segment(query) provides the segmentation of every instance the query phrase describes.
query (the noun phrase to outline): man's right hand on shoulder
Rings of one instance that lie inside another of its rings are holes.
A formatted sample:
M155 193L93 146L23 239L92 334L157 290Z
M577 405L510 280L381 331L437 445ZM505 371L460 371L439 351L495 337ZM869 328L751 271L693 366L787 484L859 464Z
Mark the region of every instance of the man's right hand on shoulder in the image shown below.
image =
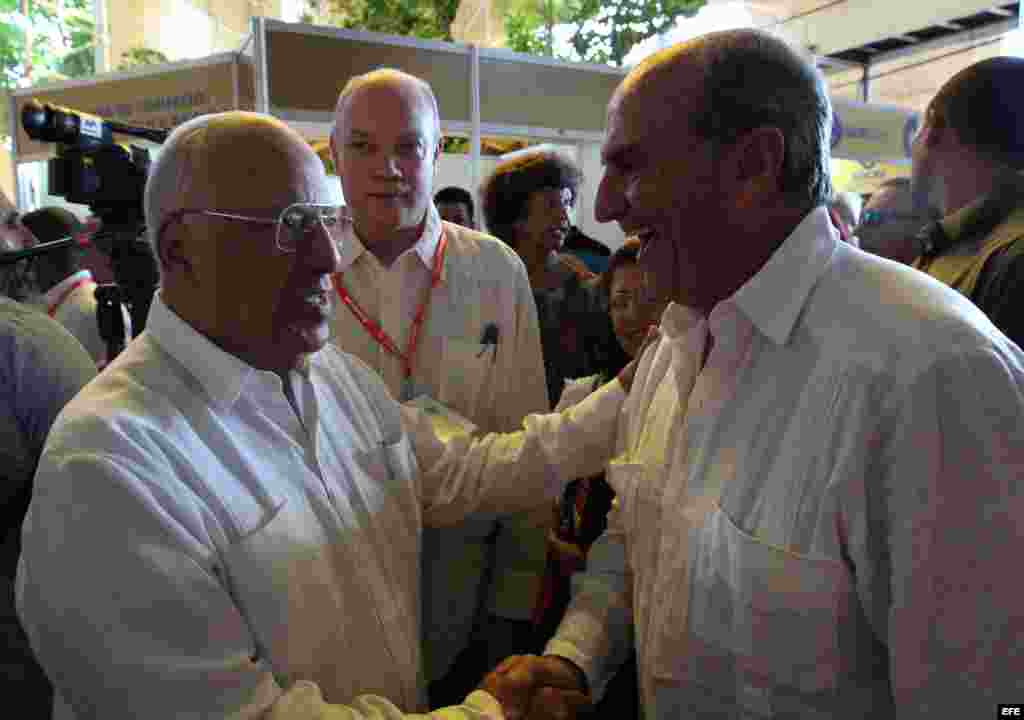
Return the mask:
M578 667L566 659L552 655L541 656L525 655L509 657L501 663L485 678L480 687L498 699L508 720L571 720L585 715L592 707L585 676Z

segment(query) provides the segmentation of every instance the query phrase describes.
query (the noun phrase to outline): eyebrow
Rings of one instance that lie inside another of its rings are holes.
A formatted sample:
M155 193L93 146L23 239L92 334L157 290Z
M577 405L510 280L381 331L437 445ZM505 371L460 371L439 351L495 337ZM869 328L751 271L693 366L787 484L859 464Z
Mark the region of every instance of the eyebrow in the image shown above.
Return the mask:
M421 140L425 139L426 135L417 131L410 131L399 134L398 139L401 140ZM370 137L372 133L369 131L357 129L349 129L349 137L371 138Z

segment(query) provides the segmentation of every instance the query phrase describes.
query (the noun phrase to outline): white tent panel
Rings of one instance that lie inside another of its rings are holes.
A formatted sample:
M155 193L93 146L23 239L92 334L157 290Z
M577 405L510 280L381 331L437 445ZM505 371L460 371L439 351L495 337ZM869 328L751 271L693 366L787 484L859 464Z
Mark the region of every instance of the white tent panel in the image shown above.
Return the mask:
M884 37L891 37L988 10L998 3L994 0L905 0L899 3L888 0L851 0L846 2L821 5L812 12L784 21L777 26L782 32L820 55L831 54L870 43Z

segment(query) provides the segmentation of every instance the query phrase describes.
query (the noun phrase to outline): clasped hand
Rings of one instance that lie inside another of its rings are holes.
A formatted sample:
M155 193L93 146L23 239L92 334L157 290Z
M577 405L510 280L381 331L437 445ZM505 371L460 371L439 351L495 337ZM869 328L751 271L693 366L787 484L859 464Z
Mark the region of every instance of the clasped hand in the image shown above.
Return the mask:
M501 704L506 717L510 720L569 720L586 714L591 708L591 699L583 684L581 675L574 665L557 656L522 655L509 657L499 664L482 682L481 687L495 697Z

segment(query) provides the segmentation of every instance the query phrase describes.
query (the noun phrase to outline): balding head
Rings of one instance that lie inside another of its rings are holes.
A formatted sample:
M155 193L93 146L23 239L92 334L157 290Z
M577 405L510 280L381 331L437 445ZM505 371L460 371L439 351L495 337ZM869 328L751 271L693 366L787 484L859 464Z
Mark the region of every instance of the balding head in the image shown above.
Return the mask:
M231 112L199 117L177 128L165 143L146 184L145 207L147 223L161 264L161 298L178 316L219 347L257 368L282 373L296 365L304 354L316 351L327 341L330 303L330 274L337 271L339 260L337 238L322 223L281 244L280 233L292 232L278 221L284 210L297 204L330 203L330 193L321 161L301 136L273 117L245 112Z
M420 79L393 69L383 69L354 78L347 84L339 99L330 145L346 202L351 209L357 234L364 246L387 265L417 241L425 225L432 198L433 180L441 144L439 119L436 101L428 85Z
M347 110L352 97L359 92L374 88L386 88L403 95L411 94L419 97L431 115L431 124L435 131L434 140L435 144L441 137L439 110L436 98L429 84L420 78L393 68L381 68L349 79L339 95L335 110L335 124L332 130L332 140L340 123L347 121Z
M151 242L170 212L182 208L195 208L249 210L272 207L274 184L266 181L283 173L294 174L296 167L321 168L322 164L303 138L282 122L270 116L254 113L235 111L197 117L176 128L162 147L147 180L144 198L145 218ZM322 188L308 187L311 193L318 193L327 201ZM159 248L153 247L159 259Z
M780 188L795 201L802 202L806 210L825 204L831 196L830 164L831 106L824 81L811 62L782 40L763 31L742 29L706 34L688 42L673 46L651 56L638 66L623 85L622 91L649 91L659 97L665 109L661 116L665 123L686 122L700 137L720 143L731 143L746 132L761 126L777 127L786 141ZM676 113L678 103L687 95L689 113Z
M603 155L606 168L594 207L598 221L617 220L626 234L637 234L644 244L643 262L656 284L655 291L707 311L749 279L810 211L824 204L830 196L829 149L831 110L824 84L814 67L779 39L754 29L709 34L656 53L632 70L610 101ZM721 246L709 241L709 237L732 237L739 252L723 261Z

